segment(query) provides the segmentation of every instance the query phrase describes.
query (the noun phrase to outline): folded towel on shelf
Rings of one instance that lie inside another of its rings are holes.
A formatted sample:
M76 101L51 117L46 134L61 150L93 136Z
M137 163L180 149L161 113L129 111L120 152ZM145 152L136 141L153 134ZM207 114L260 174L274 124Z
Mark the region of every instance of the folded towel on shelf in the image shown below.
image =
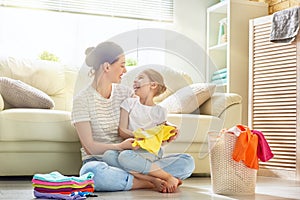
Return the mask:
M212 74L211 81L211 83L213 83L217 85L222 85L227 83L227 68L222 68L224 69L220 69L216 71Z
M212 81L215 80L226 79L227 77L227 73L220 73L222 74L213 75L211 79Z
M279 11L273 14L272 21L271 31L270 36L270 40L271 42L280 43L290 43L295 39L297 35L299 30L300 16L300 7L295 7L288 9L280 11Z
M221 74L227 73L227 68L224 68L217 70L214 72L213 71L213 76Z

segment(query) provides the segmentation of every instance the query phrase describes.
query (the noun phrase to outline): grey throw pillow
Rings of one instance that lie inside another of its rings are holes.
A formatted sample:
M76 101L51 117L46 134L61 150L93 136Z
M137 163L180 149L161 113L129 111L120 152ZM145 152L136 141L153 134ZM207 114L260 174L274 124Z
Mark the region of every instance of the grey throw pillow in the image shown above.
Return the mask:
M54 107L54 102L47 94L42 91L27 84L19 80L15 80L7 77L0 77L0 94L1 94L4 101L17 108L37 108L50 109Z

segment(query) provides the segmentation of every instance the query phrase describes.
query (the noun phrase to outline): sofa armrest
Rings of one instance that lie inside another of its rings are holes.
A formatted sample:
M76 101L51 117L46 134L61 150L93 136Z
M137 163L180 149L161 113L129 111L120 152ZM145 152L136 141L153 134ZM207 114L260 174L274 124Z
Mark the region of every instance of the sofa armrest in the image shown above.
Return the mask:
M219 93L217 92L213 94L212 97L203 104L200 107L200 114L209 115L215 116L220 118L223 113L230 107L236 104L241 104L242 102L242 98L240 95L233 93Z
M231 128L231 127L241 123L242 109L242 98L240 95L233 93L214 93L213 96L200 107L200 114L202 114L211 115L219 118L223 120L223 128Z
M0 111L4 109L4 101L0 93Z

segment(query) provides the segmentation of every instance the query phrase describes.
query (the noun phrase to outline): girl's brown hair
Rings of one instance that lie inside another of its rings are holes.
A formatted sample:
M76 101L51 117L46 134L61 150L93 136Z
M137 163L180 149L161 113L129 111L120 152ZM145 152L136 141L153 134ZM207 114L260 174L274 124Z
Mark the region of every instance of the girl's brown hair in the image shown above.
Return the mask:
M157 90L154 96L158 96L166 91L166 89L167 89L165 85L163 76L157 71L152 69L147 69L142 72L143 73L146 75L147 75L150 80L151 81L157 83L158 87L157 86Z

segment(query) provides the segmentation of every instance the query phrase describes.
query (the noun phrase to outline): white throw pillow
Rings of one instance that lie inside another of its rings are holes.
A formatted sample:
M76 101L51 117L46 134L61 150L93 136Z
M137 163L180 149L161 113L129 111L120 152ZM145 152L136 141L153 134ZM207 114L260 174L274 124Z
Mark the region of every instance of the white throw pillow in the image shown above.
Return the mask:
M173 94L169 96L160 103L159 104L167 109L169 113L180 113L184 114L191 113L197 109L201 105L211 97L215 90L215 86L214 84L202 83L196 83L191 85L190 85L180 89Z
M49 109L54 107L54 101L45 93L40 90L29 85L21 81L12 79L7 77L0 77L0 93L5 101L14 107L19 108L40 108Z

